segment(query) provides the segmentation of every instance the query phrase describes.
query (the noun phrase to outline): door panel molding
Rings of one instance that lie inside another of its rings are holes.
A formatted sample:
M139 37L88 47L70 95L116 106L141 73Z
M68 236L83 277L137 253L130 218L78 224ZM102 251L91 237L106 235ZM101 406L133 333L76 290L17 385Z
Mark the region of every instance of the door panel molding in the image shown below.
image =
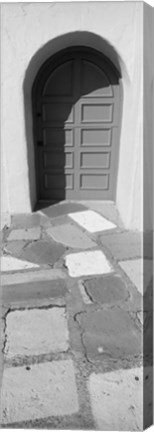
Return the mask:
M74 47L60 52L47 60L40 70L35 80L32 92L35 154L37 177L38 200L85 199L115 199L120 141L120 131L122 107L122 98L120 77L118 72L108 58L93 49L82 47Z

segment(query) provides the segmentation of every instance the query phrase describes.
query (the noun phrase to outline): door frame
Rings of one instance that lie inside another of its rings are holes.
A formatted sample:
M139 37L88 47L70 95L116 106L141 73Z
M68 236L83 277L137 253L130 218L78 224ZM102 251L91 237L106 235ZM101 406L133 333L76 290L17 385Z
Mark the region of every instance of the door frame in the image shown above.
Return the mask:
M37 202L49 202L49 200L39 198L39 170L37 144L37 115L39 115L39 111L40 107L38 103L38 95L41 94L41 90L43 87L50 73L60 65L67 59L70 59L71 53L78 52L84 52L92 56L93 59L96 59L96 64L101 65L105 63L109 68L111 72L111 77L113 70L113 75L116 76L119 82L118 87L118 94L119 92L117 113L116 114L118 118L118 126L116 130L116 143L118 140L120 141L120 136L122 117L123 91L122 84L121 75L113 63L109 58L99 51L93 48L85 46L72 46L61 50L56 53L50 57L43 63L38 72L35 78L32 88L32 105L33 127L34 151L35 156L36 190ZM116 201L116 192L118 172L119 158L119 153L114 166L114 176L117 176L116 181L114 185L113 195L114 197L113 201ZM120 142L119 143L119 147L118 149L120 154ZM108 198L108 200L112 200L112 198ZM54 201L50 200L51 204Z

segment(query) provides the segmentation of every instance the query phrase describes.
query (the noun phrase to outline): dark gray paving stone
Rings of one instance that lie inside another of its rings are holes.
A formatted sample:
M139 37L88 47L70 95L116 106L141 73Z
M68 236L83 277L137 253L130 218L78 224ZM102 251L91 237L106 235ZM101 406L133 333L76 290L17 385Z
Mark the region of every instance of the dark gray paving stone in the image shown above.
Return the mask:
M48 218L48 222L50 223L49 228L53 226L58 226L69 223L70 221L70 217L69 219L68 215L63 215L59 217L55 217L51 219Z
M2 303L6 305L6 304L21 303L26 301L30 306L30 304L32 300L36 300L37 302L40 300L51 298L57 298L64 297L67 291L67 289L66 284L64 280L55 280L53 281L40 281L34 282L24 283L9 285L5 285L2 290Z
M128 297L129 294L127 290L125 285L120 276L116 275L109 275L109 276L97 278L95 279L91 279L84 282L85 287L90 296L93 300L94 301L100 304L114 304L120 301L125 301Z
M115 307L112 309L90 312L86 314L78 316L78 319L84 331L83 336L83 341L89 360L94 361L100 361L104 358L118 359L127 358L131 356L138 355L141 353L141 335L139 331L135 325L132 321L128 313L125 311Z
M15 257L19 257L23 249L26 244L26 242L21 240L17 241L13 241L9 242L5 248L5 250Z
M65 247L63 245L54 243L54 242L43 240L39 240L37 241L32 243L27 246L21 254L20 257L21 259L25 259L34 263L41 264L49 264L53 265L57 260L61 258L65 251Z
M69 213L74 212L85 210L87 210L87 207L83 206L82 204L74 203L65 203L63 204L59 204L52 206L51 206L41 209L41 212L48 216L50 218L56 218L54 217L65 215Z
M27 229L32 228L39 226L40 226L41 215L38 213L33 213L29 214L21 214L13 215L11 221L11 227L14 228L19 229L23 228Z
M125 232L121 233L111 234L105 235L100 237L101 243L105 246L110 250L113 257L118 260L121 260L129 258L141 257L142 255L142 250L141 246L142 238L142 234L137 232Z
M34 228L29 228L13 229L9 234L7 238L7 241L17 241L21 240L28 241L34 241L40 239L41 234L41 230L40 227L32 227Z

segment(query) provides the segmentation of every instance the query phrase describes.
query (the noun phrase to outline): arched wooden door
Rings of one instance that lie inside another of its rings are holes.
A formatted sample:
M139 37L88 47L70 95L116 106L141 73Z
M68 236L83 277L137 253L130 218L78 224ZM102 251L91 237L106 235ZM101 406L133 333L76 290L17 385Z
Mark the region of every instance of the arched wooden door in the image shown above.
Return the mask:
M33 99L34 131L37 175L38 199L51 201L68 199L75 200L108 200L115 199L118 162L120 129L121 105L119 77L114 67L103 55L90 49L79 47L63 51L46 62L41 69L35 81L33 88Z

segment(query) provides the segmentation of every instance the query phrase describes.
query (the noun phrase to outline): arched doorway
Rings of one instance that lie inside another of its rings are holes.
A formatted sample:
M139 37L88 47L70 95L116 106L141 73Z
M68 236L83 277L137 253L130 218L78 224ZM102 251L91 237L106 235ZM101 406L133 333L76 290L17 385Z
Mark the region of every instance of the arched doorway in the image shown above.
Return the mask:
M121 108L121 100L120 77L114 66L105 56L90 48L76 47L60 52L48 60L41 68L35 80L33 87L33 108L34 130L38 200L57 201L66 200L114 200L115 198L118 163L120 132Z

